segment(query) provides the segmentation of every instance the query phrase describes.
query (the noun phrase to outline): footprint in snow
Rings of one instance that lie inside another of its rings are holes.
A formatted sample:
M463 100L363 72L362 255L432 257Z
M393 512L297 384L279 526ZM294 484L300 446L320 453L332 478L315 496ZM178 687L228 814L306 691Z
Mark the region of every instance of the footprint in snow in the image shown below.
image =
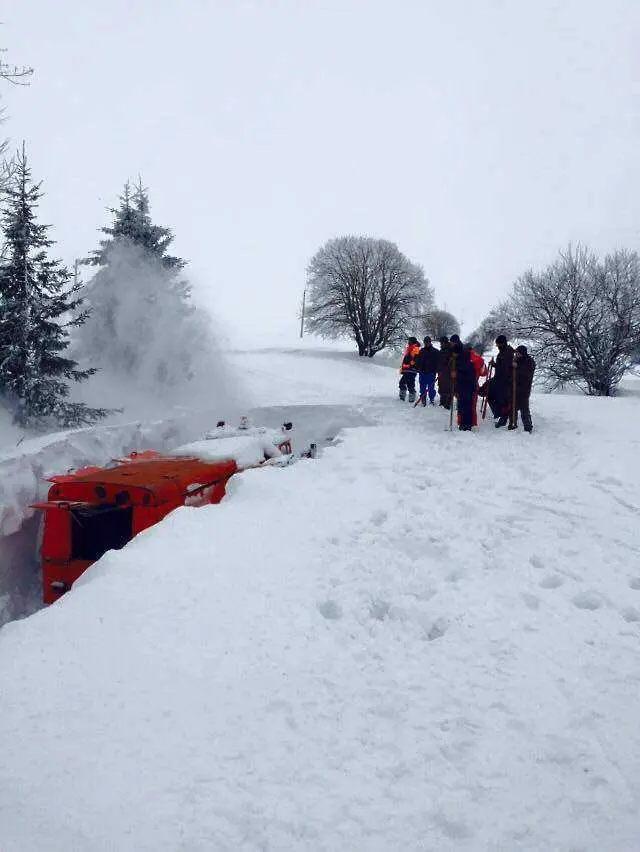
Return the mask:
M433 623L426 632L426 637L428 641L433 641L443 637L448 629L448 624L445 619L440 618L434 621Z
M621 611L622 618L628 623L640 623L640 611L633 607L628 607Z
M317 607L321 615L328 620L339 620L342 616L342 609L336 601L330 599L318 604Z
M600 608L604 602L602 598L598 593L591 591L584 592L581 592L572 599L574 604L577 608L590 611L594 611Z
M523 601L527 607L531 610L539 610L540 602L539 598L532 594L525 592L521 594L521 596Z
M372 524L379 527L383 525L386 521L388 517L388 513L383 510L377 510L372 513L370 520Z
M640 591L640 577L634 577L629 580L629 586L632 590L639 591Z
M369 612L372 618L382 622L388 617L390 610L390 604L386 601L378 599L371 601L369 608Z
M447 837L453 840L463 840L472 837L473 834L468 826L460 819L453 819L447 816L441 811L437 811L433 816L433 820Z
M541 558L536 555L530 557L529 561L532 567L539 569L543 569L545 566Z
M554 589L558 588L564 584L564 578L559 575L555 574L551 574L544 577L539 583L539 587L546 589Z

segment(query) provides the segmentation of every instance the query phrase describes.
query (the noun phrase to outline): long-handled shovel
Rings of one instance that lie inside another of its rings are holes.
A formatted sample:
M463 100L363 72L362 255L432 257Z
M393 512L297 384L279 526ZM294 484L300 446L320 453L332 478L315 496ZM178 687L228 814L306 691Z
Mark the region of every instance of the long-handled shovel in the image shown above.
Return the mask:
M485 390L485 395L482 402L481 407L481 417L483 420L486 418L486 414L488 405L489 385L493 375L495 364L493 357L489 363L488 372L486 382L484 386Z
M449 431L453 431L453 423L454 407L456 399L456 383L457 373L455 359L456 355L452 355L451 368L451 401L450 408L449 427Z
M512 430L516 428L516 419L517 415L516 408L516 376L517 362L514 357L512 364L512 381L511 406L509 420L509 429Z

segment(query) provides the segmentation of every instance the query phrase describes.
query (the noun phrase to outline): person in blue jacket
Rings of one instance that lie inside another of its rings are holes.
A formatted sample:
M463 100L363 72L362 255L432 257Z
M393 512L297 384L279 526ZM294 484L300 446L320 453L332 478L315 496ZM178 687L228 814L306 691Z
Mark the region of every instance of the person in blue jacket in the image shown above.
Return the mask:
M420 400L425 407L428 394L430 404L434 406L434 401L436 393L435 384L438 367L439 357L439 352L432 344L431 337L427 336L423 340L424 345L416 358L416 366L418 371L419 379Z

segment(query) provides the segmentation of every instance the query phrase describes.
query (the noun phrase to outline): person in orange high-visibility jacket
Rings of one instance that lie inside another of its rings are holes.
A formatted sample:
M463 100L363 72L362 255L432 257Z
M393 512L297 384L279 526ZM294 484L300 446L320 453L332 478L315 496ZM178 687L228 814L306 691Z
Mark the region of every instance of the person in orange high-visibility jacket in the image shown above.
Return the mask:
M478 426L477 409L477 398L478 400L477 383L479 378L487 375L487 369L483 358L474 351L473 347L469 347L469 356L475 372L476 380L476 390L473 394L471 415L473 428ZM458 423L460 426L460 415L458 415Z
M420 351L420 346L416 337L409 337L404 353L400 369L399 394L399 399L404 402L408 391L410 404L415 402L415 384L418 371L416 363L416 358Z

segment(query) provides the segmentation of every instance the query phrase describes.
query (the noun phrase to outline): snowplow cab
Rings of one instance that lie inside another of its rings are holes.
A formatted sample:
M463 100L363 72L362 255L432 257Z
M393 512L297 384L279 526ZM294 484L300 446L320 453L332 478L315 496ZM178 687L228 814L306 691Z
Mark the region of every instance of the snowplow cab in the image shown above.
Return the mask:
M51 484L46 501L32 505L45 513L41 551L43 602L49 605L67 592L82 573L109 550L121 549L138 533L154 525L179 506L199 506L219 503L224 496L227 482L236 472L269 464L288 464L293 458L289 423L280 432L250 425L244 417L239 427L227 426L223 421L203 439L174 449L166 456L152 450L133 452L105 467L87 467L48 479Z
M229 459L210 462L193 457L164 457L151 452L138 455L134 454L108 468L87 468L61 476L52 477L47 501L33 505L44 512L42 552L43 603L52 603L67 591L84 571L110 549L120 549L141 531L155 524L180 505L194 506L217 503L223 498L227 481L238 469L235 461Z

